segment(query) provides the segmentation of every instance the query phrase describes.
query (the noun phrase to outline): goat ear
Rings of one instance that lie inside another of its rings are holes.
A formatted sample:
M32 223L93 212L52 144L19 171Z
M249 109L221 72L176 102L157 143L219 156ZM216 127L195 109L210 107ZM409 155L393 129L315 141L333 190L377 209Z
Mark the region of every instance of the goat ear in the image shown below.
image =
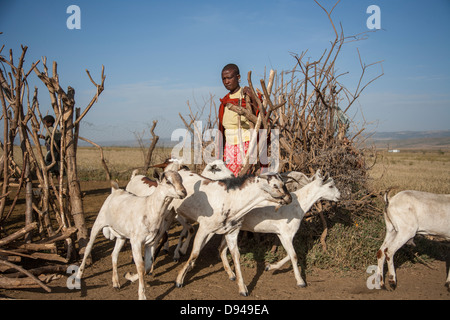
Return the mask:
M160 176L159 177L159 182L161 183L166 177L166 172L162 172Z
M300 172L296 171L289 171L291 172L280 173L281 176L285 183L292 182L294 182L298 184L300 188L311 182L312 179L307 177L306 175Z
M131 177L132 178L138 174L139 170L140 169L136 169L134 170L133 171Z
M111 188L115 190L119 189L119 186L117 182L115 181L111 181L110 184L111 184Z
M321 170L319 168L314 175L313 180L314 178L314 180L319 178L320 179L322 178L321 174Z

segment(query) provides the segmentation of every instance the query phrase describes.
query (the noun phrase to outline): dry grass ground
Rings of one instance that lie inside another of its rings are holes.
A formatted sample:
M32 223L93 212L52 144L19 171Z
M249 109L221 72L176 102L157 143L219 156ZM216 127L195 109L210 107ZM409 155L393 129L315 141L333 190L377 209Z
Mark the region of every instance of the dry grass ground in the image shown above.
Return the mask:
M396 187L400 190L410 189L429 192L450 194L450 152L436 151L402 151L398 153L390 153L382 151L378 153L377 161L375 165L369 172L371 179L371 186L376 190L384 190L390 187Z
M390 153L383 151L378 152L375 164L369 171L370 185L374 190L381 191L391 187L396 187L401 190L410 189L438 193L445 193L450 194L450 152L436 151L432 150L428 151L402 151L398 153ZM116 147L104 147L104 154L107 164L111 171L114 178L120 178L125 177L130 174L134 168L139 168L143 164L145 150L138 148ZM80 147L78 151L78 162L80 175L80 179L85 180L104 179L104 172L101 165L99 152L96 148L86 147ZM155 151L153 163L158 163L170 156L170 149L159 149ZM375 158L369 158L367 162L372 163Z
M111 173L113 179L121 179L125 180L129 178L133 170L143 166L145 157L147 150L135 147L103 147L103 152L105 161ZM78 176L81 181L106 180L106 174L101 162L101 155L100 150L94 147L78 147L77 154ZM154 148L152 164L161 163L170 156L171 149L165 148ZM22 159L20 147L14 146L14 154L15 160L20 168L22 165ZM44 155L46 154L45 146L41 148ZM4 153L0 150L0 156Z
M439 193L445 193L450 194L450 151L421 150L423 151L412 150L414 151L402 151L398 153L389 153L385 151L378 151L376 159L370 156L367 160L367 164L376 163L369 171L370 185L374 190L381 191L391 187L397 187L402 190L411 189ZM143 165L146 150L140 148L122 147L104 147L103 150L105 159L114 179L127 179L133 170ZM77 156L79 176L80 180L105 180L105 173L101 164L100 153L98 149L93 147L79 147ZM153 163L160 163L170 156L171 149L157 148L154 153ZM21 165L20 149L15 147L16 161Z
M143 166L145 157L147 150L139 148L117 147L105 147L103 149L104 157L113 179L121 179L125 180L129 178L133 170ZM78 167L80 180L105 180L105 172L101 164L100 152L98 149L90 147L80 147L77 154ZM160 163L170 156L170 149L156 148L153 154L153 159L152 164Z

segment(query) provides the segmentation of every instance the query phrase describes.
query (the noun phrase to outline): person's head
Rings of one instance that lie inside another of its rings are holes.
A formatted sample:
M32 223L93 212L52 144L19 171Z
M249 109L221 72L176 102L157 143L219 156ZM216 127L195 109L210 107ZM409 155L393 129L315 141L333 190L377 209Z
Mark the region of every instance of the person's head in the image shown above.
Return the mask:
M234 93L238 91L240 87L239 83L240 81L240 72L238 66L235 64L227 64L222 70L222 81L226 89L230 91L230 93Z
M49 115L48 115L43 118L43 122L46 126L47 127L51 127L53 126L55 122L55 118L53 116Z

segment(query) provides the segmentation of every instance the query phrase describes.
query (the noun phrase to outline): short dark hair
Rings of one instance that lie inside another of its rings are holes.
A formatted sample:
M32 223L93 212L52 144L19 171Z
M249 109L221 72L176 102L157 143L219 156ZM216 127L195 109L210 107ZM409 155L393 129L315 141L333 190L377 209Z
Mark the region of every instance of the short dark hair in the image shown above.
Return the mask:
M222 69L222 73L223 72L226 70L232 70L236 72L236 75L239 75L240 73L239 67L235 64L232 63L228 64Z
M44 117L43 120L44 121L47 123L49 123L54 124L55 122L55 118L53 117L54 116L48 115Z

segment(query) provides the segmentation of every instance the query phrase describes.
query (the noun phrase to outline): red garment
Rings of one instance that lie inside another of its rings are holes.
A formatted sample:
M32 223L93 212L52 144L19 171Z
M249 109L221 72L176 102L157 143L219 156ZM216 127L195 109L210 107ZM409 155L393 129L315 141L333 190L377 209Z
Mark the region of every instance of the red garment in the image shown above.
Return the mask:
M226 164L227 168L231 170L236 177L237 177L241 169L243 161L241 158L240 146L239 144L235 145L230 145L232 144L225 143L224 161ZM247 141L243 143L243 148L244 154L247 154L249 146L249 141Z

